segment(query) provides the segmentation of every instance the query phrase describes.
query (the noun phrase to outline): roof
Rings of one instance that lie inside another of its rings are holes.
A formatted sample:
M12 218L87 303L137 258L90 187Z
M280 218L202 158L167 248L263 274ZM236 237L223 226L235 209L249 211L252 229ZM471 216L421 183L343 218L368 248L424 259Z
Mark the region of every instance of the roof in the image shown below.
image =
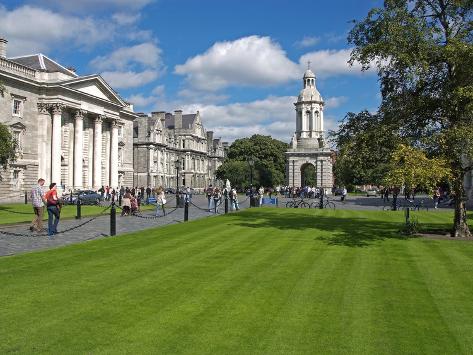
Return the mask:
M32 55L8 58L8 60L28 67L35 70L40 71L44 71L49 73L60 72L66 75L73 77L77 77L78 75L72 71L64 67L53 60L42 54L36 54Z
M312 87L308 87L303 89L302 89L298 97L298 102L302 102L302 101L306 102L311 101L315 101L319 102L323 101L323 100L320 94L316 88Z
M315 78L315 74L309 69L307 69L304 74L304 77L302 78Z
M192 127L197 115L195 114L183 114L182 117L182 128L184 129L188 129L192 128ZM174 115L170 113L166 113L165 118L165 122L166 128L170 129L174 129L175 125L175 119Z

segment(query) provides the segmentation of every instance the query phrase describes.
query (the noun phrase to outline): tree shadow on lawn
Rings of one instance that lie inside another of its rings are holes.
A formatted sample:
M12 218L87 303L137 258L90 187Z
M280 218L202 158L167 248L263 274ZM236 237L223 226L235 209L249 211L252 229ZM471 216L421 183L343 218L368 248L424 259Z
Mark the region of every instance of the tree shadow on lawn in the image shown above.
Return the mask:
M32 215L34 214L33 211L29 212L16 211L14 208L15 207L8 206L4 206L0 205L0 212L12 213L15 214L28 215ZM31 208L32 210L32 207Z
M355 247L368 247L376 242L388 239L399 239L404 240L408 238L399 232L403 225L402 219L399 221L383 221L375 219L365 218L360 217L354 218L304 214L276 214L259 210L257 213L241 213L234 221L236 225L251 228L275 228L287 231L299 231L306 230L308 234L315 235L315 240L319 240L324 242L328 245ZM433 227L424 223L423 227Z

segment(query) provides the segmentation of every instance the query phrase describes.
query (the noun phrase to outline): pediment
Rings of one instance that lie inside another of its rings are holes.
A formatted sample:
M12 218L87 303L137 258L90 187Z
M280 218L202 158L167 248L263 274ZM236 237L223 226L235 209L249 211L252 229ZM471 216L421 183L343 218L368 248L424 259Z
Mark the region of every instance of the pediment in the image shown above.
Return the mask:
M70 87L70 88L101 99L106 100L111 102L122 106L126 106L126 104L100 76L92 76L94 77L84 78L84 77L70 81L64 84L64 86Z
M13 129L21 130L25 130L26 128L26 127L23 123L19 122L17 122L9 126Z

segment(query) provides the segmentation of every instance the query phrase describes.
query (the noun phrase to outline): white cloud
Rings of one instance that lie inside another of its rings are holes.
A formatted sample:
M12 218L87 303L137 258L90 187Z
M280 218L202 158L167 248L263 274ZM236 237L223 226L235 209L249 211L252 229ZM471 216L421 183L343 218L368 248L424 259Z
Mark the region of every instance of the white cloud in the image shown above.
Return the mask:
M139 14L127 13L116 13L112 15L112 18L117 24L122 25L130 25L135 24L140 18L142 16L138 13Z
M296 42L295 45L300 48L305 48L313 46L319 43L320 41L320 37L310 36L304 36L303 39Z
M130 69L137 65L149 68L159 69L162 65L161 53L161 49L151 42L148 42L128 47L122 47L105 56L100 56L95 58L91 61L91 65L97 70L117 70Z
M233 41L217 42L203 54L190 58L184 64L175 66L175 73L185 76L190 85L200 90L212 91L235 85L243 85L266 86L284 83L295 79L300 76L300 72L296 64L287 58L286 53L279 44L273 41L269 37L249 36Z
M157 79L159 75L159 72L155 70L145 70L140 72L128 71L106 71L101 74L108 83L113 87L119 89L123 89L137 87L147 84Z
M113 36L115 29L113 25L106 22L98 22L90 17L77 17L64 15L40 8L29 6L25 6L19 7L10 11L0 5L0 32L5 38L9 40L7 56L12 56L30 54L40 52L47 52L51 47L60 45L66 43L70 45L89 48L97 44L108 40Z
M362 75L361 66L356 62L352 67L348 63L352 49L342 49L340 50L321 50L307 53L300 57L299 62L301 68L305 67L310 60L312 69L317 76L323 78L340 75Z
M138 10L154 1L152 0L99 0L101 1L93 0L82 0L78 1L64 0L31 0L32 3L56 9L57 8L67 12L85 12L89 13L92 11L108 11L116 9L127 10Z
M127 102L129 102L133 104L135 109L140 108L146 107L154 103L156 103L157 99L157 97L151 96L145 96L141 94L135 94L127 98Z
M157 86L152 90L152 94L159 96L160 96L164 95L165 91L165 86L163 85L159 85Z
M328 108L336 108L348 101L348 98L344 96L340 96L338 97L331 97L325 100L325 107Z

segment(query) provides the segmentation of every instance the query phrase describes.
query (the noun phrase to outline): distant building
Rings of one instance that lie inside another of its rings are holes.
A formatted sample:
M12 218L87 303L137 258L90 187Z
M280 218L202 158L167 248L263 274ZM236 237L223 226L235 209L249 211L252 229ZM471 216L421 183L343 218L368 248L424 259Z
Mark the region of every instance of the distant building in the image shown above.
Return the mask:
M294 104L296 109L296 130L291 141L290 148L286 153L287 162L286 169L286 184L289 186L301 187L307 184L306 175L308 170L313 170L311 175L315 175L315 180L314 184L318 187L323 187L327 192L331 191L333 184L333 177L332 168L333 154L329 148L325 146L324 131L324 123L323 116L324 102L316 87L315 83L316 77L312 71L308 68L303 77L303 88L299 94L297 103Z
M17 160L9 166L8 171L1 171L0 198L10 197L14 199L36 184L38 178L44 178L47 184L55 182L67 189L98 188L103 185L109 185L116 188L121 185L131 185L133 181L133 122L137 116L131 105L123 100L107 83L100 75L79 76L73 69L69 69L42 54L36 54L10 58L6 57L6 40L0 38L0 79L6 88L0 94L0 122L8 126L18 144Z
M224 161L227 143L213 137L213 132L205 130L202 124L199 112L192 114L183 114L181 110L175 110L174 114L163 112L153 112L150 116L143 114L135 120L133 140L134 148L134 186L159 186L175 188L176 186L183 187L191 187L198 190L202 190L210 184L216 184L215 172ZM176 182L177 175L176 160L179 167L179 181Z

